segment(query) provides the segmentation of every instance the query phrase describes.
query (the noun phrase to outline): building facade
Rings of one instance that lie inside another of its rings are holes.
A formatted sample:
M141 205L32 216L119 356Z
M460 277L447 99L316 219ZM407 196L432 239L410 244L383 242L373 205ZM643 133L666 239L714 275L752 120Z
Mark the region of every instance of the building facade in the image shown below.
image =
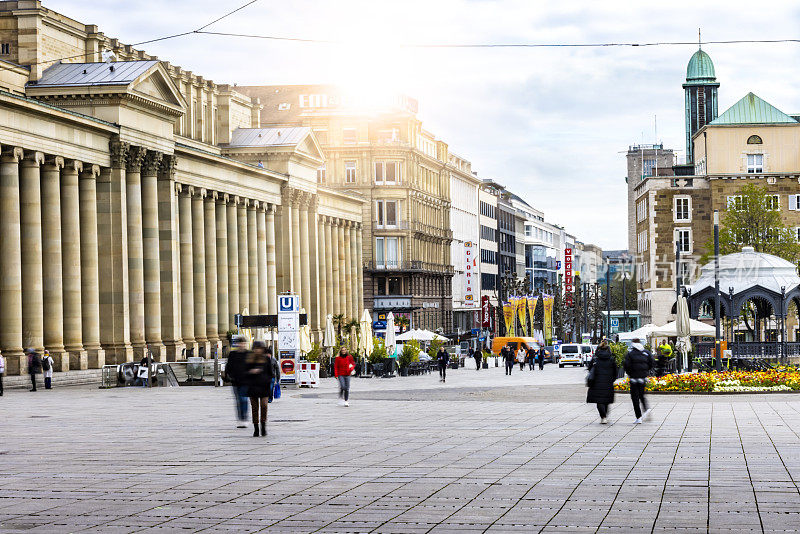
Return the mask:
M98 29L46 9L37 1L0 2L0 41L9 45L0 72L0 229L4 237L0 244L0 350L7 359L9 374L25 371L23 348L48 349L58 371L93 368L142 357L148 351L159 361L180 359L189 354L208 356L221 350L236 313L275 313L278 292L297 292L318 336L327 313L359 314L360 252L363 197L317 184L316 173L325 158L310 129L257 129L258 102L226 85L217 84L103 35ZM349 254L330 257L348 243Z
M468 332L473 329L480 327L479 313L480 299L480 248L478 187L481 181L472 173L470 162L450 152L451 165L463 169L464 173L450 172L451 185L450 223L453 233L453 240L451 246L451 258L454 268L454 275L452 279L453 310L454 330L458 333ZM472 259L469 271L469 278L466 264L468 260L467 250L472 251L469 255Z

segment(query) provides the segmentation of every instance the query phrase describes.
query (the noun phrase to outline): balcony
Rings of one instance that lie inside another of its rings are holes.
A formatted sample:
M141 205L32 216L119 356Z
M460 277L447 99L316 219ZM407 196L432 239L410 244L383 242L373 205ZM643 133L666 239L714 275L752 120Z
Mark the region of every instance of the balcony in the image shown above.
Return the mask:
M411 222L409 227L412 231L445 239L453 239L453 234L452 230L438 227L414 221Z
M410 272L433 273L448 275L454 275L454 267L451 265L445 265L419 261L398 261L394 262L388 261L384 261L379 263L374 261L369 261L364 263L364 269L369 272Z
M375 230L379 230L383 231L402 230L404 231L409 229L410 225L409 221L397 221L397 223L392 225L383 224L379 224L378 221L372 221L374 231Z

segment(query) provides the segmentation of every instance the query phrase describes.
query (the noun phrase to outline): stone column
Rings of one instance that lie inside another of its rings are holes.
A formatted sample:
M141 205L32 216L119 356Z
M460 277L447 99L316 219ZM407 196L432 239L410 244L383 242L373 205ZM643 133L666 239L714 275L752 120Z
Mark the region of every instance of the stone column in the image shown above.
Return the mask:
M291 207L291 226L292 230L291 249L291 266L292 278L290 291L297 294L301 295L300 302L301 307L306 307L307 303L302 294L302 274L301 251L300 214L299 203L302 197L298 197L293 203Z
M267 232L266 237L267 241L266 245L267 249L267 278L268 290L267 294L268 302L268 313L273 314L277 313L277 275L276 252L275 217L276 205L270 204L266 214L266 218Z
M84 349L87 353L88 367L94 369L101 369L105 364L105 352L100 343L99 263L97 197L97 179L100 173L100 168L96 165L85 165L80 176L79 185L80 219L80 244L82 331L82 340Z
M359 293L358 286L360 265L358 261L357 236L357 223L351 222L349 230L350 238L350 251L349 260L351 268L351 280L352 284L351 288L352 300L352 306L353 314L360 320L358 297Z
M128 250L129 305L130 315L130 334L135 358L140 359L145 355L146 343L144 324L144 287L143 254L142 210L141 168L146 152L143 147L130 147L127 153L126 162L126 191Z
M32 347L41 354L44 348L43 316L44 312L43 303L42 240L40 173L40 165L45 158L41 152L28 152L20 163L19 174L21 231L21 274L22 296L22 321L23 343L24 347Z
M180 271L181 315L181 336L187 350L187 355L191 351L195 354L196 345L194 324L194 274L193 251L192 202L193 188L177 185L179 208Z
M0 242L0 326L0 350L6 359L8 374L21 374L26 372L27 368L22 346L22 282L20 250L21 246L19 180L19 161L24 154L21 148L3 147L0 163L0 227L3 233Z
M324 323L324 316L321 316L321 312L322 304L320 300L320 268L319 257L325 253L319 246L319 235L317 230L318 226L317 217L318 200L315 196L309 206L309 219L308 224L309 242L308 246L309 254L310 283L311 301L311 328L316 332L319 340Z
M337 230L337 251L339 270L339 313L350 319L347 305L347 296L348 288L346 280L345 230L344 226L346 223L343 219L339 219Z
M247 241L248 263L248 276L249 312L252 316L259 313L259 289L258 284L259 280L258 265L258 242L256 213L258 201L250 201L247 210Z
M65 348L70 357L70 369L88 369L88 359L82 343L82 308L80 242L80 212L78 174L82 169L82 163L70 159L62 170L61 179L62 235L62 271Z
M326 253L326 264L327 272L326 285L327 313L333 315L337 314L338 304L338 257L335 252L336 248L336 244L334 241L333 223L334 219L331 217L323 217L326 245L325 249Z
M257 233L257 256L258 290L259 314L268 314L268 288L267 273L268 269L267 262L267 235L266 212L267 205L262 203L259 207L256 213Z
M142 168L141 177L142 211L144 320L146 344L151 353L154 360L161 362L166 361L166 348L162 341L160 269L160 260L158 188L158 173L163 156L160 152L147 151Z
M227 204L229 195L218 195L215 212L216 224L216 247L217 269L217 280L216 284L218 332L221 339L226 343L226 334L232 327L232 316L229 312L228 285L229 269L228 250Z
M309 218L309 211L310 195L306 194L300 203L298 212L300 256L301 278L300 288L302 305L305 309L308 316L308 323L311 329L315 327L313 319L313 311L314 301L311 289L311 277L310 273L311 265L310 257Z
M239 280L238 211L237 207L238 201L238 197L230 197L226 206L227 234L227 256L229 264L228 271L228 299L229 305L228 318L232 324L234 315L241 313L241 308L239 298L240 293L239 288Z
M347 316L356 319L361 319L353 312L353 303L355 300L353 297L353 292L355 288L353 281L353 249L351 245L352 229L352 222L346 221L344 227L344 281L346 289L345 294L346 299L345 304Z
M191 211L192 215L193 269L194 323L195 340L198 344L198 350L195 356L207 357L209 353L209 346L207 334L206 283L205 274L206 270L205 251L205 227L204 200L207 194L206 190L195 188L191 200L192 207Z
M330 246L332 269L332 283L333 288L331 313L335 315L344 313L343 308L341 304L342 286L341 282L342 278L340 257L340 253L343 254L343 242L339 242L339 228L340 223L339 219L332 218L330 222Z
M127 242L128 244L126 198L126 157L128 145L119 141L115 135L109 144L111 160L111 168L102 168L97 182L100 310L100 338L108 363L122 363L133 360L133 352L130 344L128 263Z
M249 315L253 312L250 307L249 290L249 269L247 219L247 200L242 200L237 206L238 260L239 267L238 271L239 303L239 313L243 313L246 308Z
M42 257L43 279L43 339L45 348L49 351L56 371L67 371L69 367L69 355L64 351L63 332L62 254L61 247L60 169L65 165L62 157L50 157L41 168L41 203L48 208L42 211Z
M357 238L356 251L357 281L357 287L358 303L357 307L359 313L363 313L364 305L364 273L363 250L363 223L359 223L357 226Z
M317 239L316 243L318 267L317 272L319 292L318 298L319 306L319 314L320 326L324 337L324 330L326 326L326 317L329 312L328 299L328 263L329 253L327 243L325 216L318 215L317 222Z
M184 345L182 339L180 264L180 248L178 228L178 196L174 180L177 163L176 155L167 155L162 158L157 181L158 209L158 223L160 278L161 331L162 341L165 346L167 361L175 361L183 357Z
M277 292L292 292L294 286L298 281L293 280L293 267L292 248L293 240L292 213L292 208L296 195L296 190L285 185L282 189L282 202L279 208L278 214L279 220L279 229L276 233L277 284Z
M218 301L216 284L217 280L217 262L216 205L218 194L214 192L208 192L204 202L204 218L205 272L206 322L206 335L210 343L211 350L206 357L212 357L215 350L221 357L221 349L218 325Z

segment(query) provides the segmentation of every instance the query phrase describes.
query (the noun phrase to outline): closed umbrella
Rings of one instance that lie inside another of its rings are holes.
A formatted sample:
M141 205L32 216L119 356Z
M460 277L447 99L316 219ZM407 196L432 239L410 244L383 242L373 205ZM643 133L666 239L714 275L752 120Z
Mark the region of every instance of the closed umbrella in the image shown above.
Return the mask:
M360 335L359 339L358 348L359 353L365 355L365 356L371 354L374 344L372 330L372 320L368 310L365 309L359 322Z
M681 295L678 299L677 303L676 330L676 336L678 340L676 347L680 352L681 362L681 368L685 368L687 362L683 361L685 357L691 350L690 338L691 328L688 306L686 297Z
M335 328L334 330L332 315L328 314L326 317L326 321L323 342L323 346L327 348L336 346L336 339Z
M385 340L385 345L387 352L388 356L393 356L396 348L394 315L390 311L387 317L387 322Z
M301 355L305 355L312 350L313 346L312 346L310 329L309 325L304 325L300 327L299 336L299 348Z

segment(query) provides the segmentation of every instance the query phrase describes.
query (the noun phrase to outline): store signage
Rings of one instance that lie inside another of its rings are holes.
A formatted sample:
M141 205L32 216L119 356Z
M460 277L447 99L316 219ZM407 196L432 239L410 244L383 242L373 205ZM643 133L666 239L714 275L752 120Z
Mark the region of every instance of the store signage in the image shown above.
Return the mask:
M565 270L565 302L566 306L573 306L573 289L572 252L572 248L565 248L565 260L564 264Z
M488 295L481 296L481 326L488 329L491 325L491 318L490 301Z
M477 246L475 242L467 241L464 244L464 258L465 262L464 273L465 278L464 299L465 306L473 306L477 304L475 288L478 280L477 273L477 257L476 252Z

